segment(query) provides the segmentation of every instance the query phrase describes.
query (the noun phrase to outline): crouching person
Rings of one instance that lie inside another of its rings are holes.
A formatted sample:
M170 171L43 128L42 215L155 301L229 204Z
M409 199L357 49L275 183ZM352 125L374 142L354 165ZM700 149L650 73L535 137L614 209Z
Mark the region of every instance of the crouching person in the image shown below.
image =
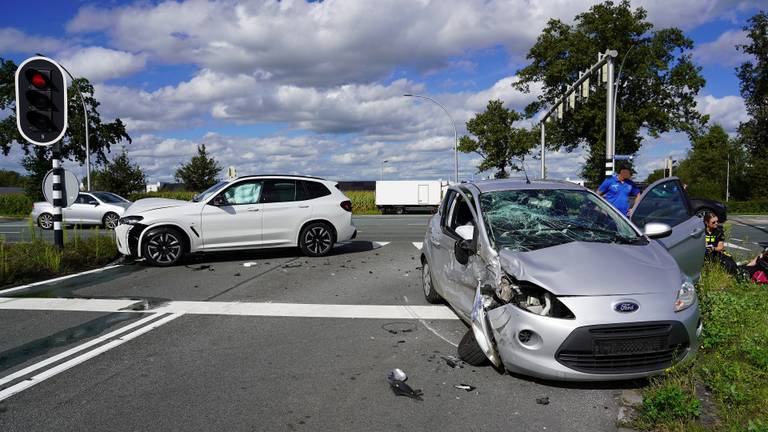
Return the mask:
M729 253L725 251L724 236L724 232L723 228L719 226L719 221L716 214L709 212L704 216L704 220L706 233L706 249L705 260L719 263L728 274L737 274L738 266Z

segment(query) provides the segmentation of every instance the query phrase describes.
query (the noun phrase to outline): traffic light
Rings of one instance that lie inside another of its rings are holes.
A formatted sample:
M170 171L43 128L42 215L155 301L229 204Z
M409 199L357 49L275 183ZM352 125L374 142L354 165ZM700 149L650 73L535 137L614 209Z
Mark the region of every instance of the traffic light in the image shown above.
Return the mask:
M17 126L22 136L28 141L34 144L48 146L61 139L67 128L67 88L62 68L54 61L48 58L39 56L27 59L17 69L15 78L16 92L16 108Z

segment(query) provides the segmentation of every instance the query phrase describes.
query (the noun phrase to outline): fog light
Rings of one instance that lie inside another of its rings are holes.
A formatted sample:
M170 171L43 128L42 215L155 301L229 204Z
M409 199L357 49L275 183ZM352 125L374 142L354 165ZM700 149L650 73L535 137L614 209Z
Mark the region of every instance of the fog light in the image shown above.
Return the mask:
M523 330L518 333L518 338L520 342L524 344L528 344L531 340L532 339L534 334L531 330Z

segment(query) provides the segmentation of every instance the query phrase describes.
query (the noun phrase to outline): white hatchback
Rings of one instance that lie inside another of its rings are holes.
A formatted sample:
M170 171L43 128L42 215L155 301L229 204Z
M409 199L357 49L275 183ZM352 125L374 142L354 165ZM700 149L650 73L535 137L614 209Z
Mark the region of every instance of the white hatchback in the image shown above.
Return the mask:
M314 177L263 175L242 177L219 183L199 194L191 201L150 198L139 200L128 208L115 231L119 250L124 255L146 258L151 265L168 266L178 263L185 253L280 247L299 247L307 256L322 256L328 254L336 242L349 240L356 237L356 229L352 222L352 203L336 186L336 182Z

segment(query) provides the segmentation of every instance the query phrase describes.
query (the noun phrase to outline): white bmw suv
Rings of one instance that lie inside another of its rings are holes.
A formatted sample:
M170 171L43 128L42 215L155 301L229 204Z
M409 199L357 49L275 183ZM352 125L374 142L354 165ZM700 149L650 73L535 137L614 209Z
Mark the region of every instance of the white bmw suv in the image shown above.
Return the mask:
M354 239L357 233L352 221L352 203L336 186L337 183L314 177L283 175L260 175L243 177L219 183L199 194L191 201L151 198L138 200L127 209L115 230L118 248L123 255L145 258L151 265L166 266L177 264L186 253L278 247L299 247L307 256L322 256L328 254L336 242Z

